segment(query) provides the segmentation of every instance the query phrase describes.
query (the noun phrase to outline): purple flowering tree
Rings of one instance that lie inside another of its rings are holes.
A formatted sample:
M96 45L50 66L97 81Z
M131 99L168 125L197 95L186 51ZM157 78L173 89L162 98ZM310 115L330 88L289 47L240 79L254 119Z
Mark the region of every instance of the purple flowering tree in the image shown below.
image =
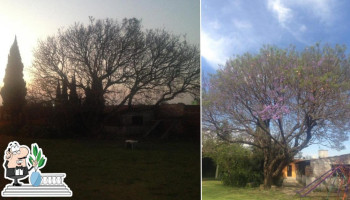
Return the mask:
M295 155L310 144L319 143L326 144L333 148L343 148L342 141L346 140L349 132L350 84L349 62L344 54L345 48L341 46L331 47L327 45L321 47L317 44L298 53L293 47L282 49L267 46L261 49L259 53L254 55L248 53L231 59L219 70L207 80L203 93L203 129L216 133L219 138L235 143L241 143L250 145L261 150L264 155L264 187L269 189L274 179L280 177L283 168L288 165Z

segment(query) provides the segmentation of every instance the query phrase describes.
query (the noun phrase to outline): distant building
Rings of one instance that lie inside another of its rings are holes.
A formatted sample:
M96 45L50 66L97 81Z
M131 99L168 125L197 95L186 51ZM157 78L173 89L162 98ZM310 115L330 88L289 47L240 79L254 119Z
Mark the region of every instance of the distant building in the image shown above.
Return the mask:
M329 170L340 164L350 165L350 154L346 154L338 156L328 157L328 150L319 150L319 158L315 159L301 160L296 160L290 163L283 171L284 181L283 185L297 184L308 185Z
M140 136L147 137L155 137L163 139L167 138L170 136L174 136L178 138L185 138L189 137L199 141L200 139L200 105L171 104L164 104L155 109L153 106L141 105L136 105L129 109L128 106L124 106L119 109L119 112L105 121L105 131L110 134L116 134L121 136L136 137ZM106 113L108 113L108 109L113 109L108 107Z

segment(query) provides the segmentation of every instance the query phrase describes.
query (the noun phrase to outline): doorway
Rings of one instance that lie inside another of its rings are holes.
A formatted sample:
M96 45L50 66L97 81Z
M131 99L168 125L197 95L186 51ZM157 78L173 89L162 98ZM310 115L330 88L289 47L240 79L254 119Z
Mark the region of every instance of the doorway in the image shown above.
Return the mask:
M288 165L287 168L287 176L290 177L292 176L292 165Z

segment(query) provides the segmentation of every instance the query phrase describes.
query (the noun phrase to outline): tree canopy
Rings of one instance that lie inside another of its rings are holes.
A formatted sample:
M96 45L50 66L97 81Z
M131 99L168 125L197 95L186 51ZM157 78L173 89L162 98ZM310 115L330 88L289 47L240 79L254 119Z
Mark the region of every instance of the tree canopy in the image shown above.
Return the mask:
M253 55L248 53L229 60L216 74L212 75L203 93L203 126L207 129L216 133L221 138L236 143L245 143L259 148L264 154L264 185L269 188L272 179L280 175L282 170L296 154L309 145L315 143L322 143L338 149L343 147L341 142L348 139L349 127L350 89L349 63L345 53L345 47L337 45L333 48L327 45L321 46L317 44L299 52L292 47L285 49L268 46L263 47L258 54Z
M155 29L143 30L140 20L134 18L124 19L120 22L112 19L96 20L90 17L90 23L86 25L77 23L40 42L35 51L32 73L34 77L34 82L31 92L32 99L51 100L55 98L55 91L58 80L66 84L71 92L76 88L77 92L85 102L95 109L103 109L105 104L117 105L132 104L159 104L186 93L199 97L199 89L200 63L198 46L187 43L186 39L161 29Z

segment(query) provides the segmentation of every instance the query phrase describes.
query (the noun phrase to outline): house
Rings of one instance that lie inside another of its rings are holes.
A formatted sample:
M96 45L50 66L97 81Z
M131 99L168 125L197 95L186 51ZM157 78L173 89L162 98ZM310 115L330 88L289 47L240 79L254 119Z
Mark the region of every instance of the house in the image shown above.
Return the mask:
M130 110L127 105L120 108L118 113L104 122L106 133L122 136L133 137L154 137L164 139L173 136L177 138L191 138L197 141L200 141L200 109L199 105L187 105L179 103L180 104L165 104L155 108L154 106L142 105L133 105ZM106 113L108 113L108 109L113 109L108 107Z
M296 186L298 183L296 178L297 176L297 163L301 161L302 160L294 160L282 170L283 180L283 185L286 186Z
M296 160L292 162L284 168L282 172L283 176L283 178L294 178L295 180L296 176L296 162L300 161L298 160Z
M324 174L326 172L332 169L336 166L340 164L350 165L350 154L346 154L338 156L328 157L328 150L319 150L319 158L315 159L301 160L296 160L291 163L283 170L284 181L283 185L287 185L292 182L299 183L303 185L308 185Z

